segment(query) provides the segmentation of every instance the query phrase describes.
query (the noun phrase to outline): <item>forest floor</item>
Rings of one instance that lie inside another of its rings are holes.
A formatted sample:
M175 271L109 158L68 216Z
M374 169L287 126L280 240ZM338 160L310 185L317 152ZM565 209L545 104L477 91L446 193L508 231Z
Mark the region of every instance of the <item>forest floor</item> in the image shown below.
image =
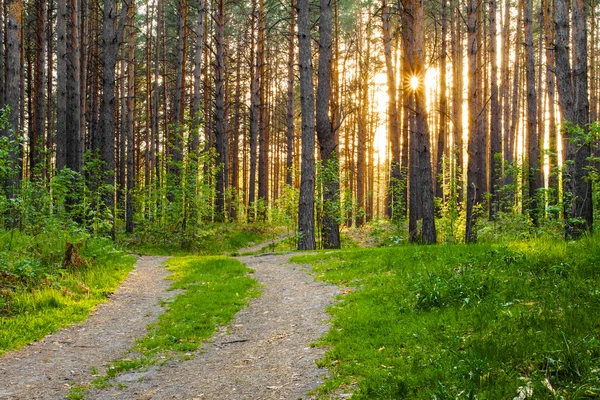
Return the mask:
M328 330L326 306L333 303L338 288L314 281L306 266L288 263L290 255L265 254L237 258L255 271L252 275L262 284L262 294L238 314L230 326L223 327L194 354L190 354L187 360L171 360L160 366L124 373L112 379L112 385L102 389L90 389L86 394L85 399L310 399L309 391L319 385L327 371L317 367L315 361L323 355L324 349L310 346ZM136 338L145 337L147 325L153 322L161 312L160 302L176 295L176 291L168 291L169 281L164 279L169 274L163 265L166 257L140 257L135 269L107 304L100 305L86 321L55 333L19 351L10 353L0 358L0 399L52 399L67 398L72 385L87 387L96 375L103 373L109 363L127 357L127 351L133 347ZM239 251L252 252L260 249L261 245Z

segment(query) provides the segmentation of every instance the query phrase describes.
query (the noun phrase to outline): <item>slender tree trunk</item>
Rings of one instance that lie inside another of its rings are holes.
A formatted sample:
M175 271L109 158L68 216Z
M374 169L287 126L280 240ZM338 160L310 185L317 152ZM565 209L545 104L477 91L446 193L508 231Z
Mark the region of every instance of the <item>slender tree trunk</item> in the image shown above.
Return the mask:
M407 50L409 63L412 67L411 76L418 78L418 86L414 88L415 110L415 128L411 136L411 167L410 172L411 191L409 213L409 238L411 242L436 243L436 236L434 210L432 173L429 132L427 124L427 117L425 91L425 56L423 26L424 22L424 12L422 2L418 0L411 0L410 8L405 7L405 12L410 12L407 19L413 25L409 37L410 46ZM422 217L422 235L418 234L416 227L416 220Z
M199 0L198 5L199 6L196 28L196 38L194 58L194 87L193 98L192 115L194 123L192 129L192 152L196 154L199 144L200 127L202 119L202 115L200 113L200 109L202 99L201 95L201 86L202 58L204 50L204 26L205 0Z
M321 0L320 5L319 32L319 51L318 82L316 104L316 129L319 142L323 173L323 201L324 213L322 223L323 248L340 248L339 219L339 205L340 201L339 192L340 188L339 181L339 160L336 145L333 123L329 116L331 96L332 41L332 31L333 17L331 0Z
M135 29L134 25L135 19L135 1L131 0L128 4L128 21L127 56L128 61L127 68L127 97L126 101L127 107L127 172L126 179L127 177L126 208L125 212L126 220L126 231L130 233L133 232L133 193L135 186L135 169L134 165L135 133L135 120L134 116L135 104L135 35Z
M19 137L21 128L20 117L21 100L20 91L20 82L22 71L21 54L22 46L23 4L22 0L5 0L6 14L6 103L10 108L10 114L8 115L9 129L1 134L11 140L15 140ZM11 160L13 164L12 168L16 168L8 182L6 182L7 186L16 189L20 176L20 157L18 151L10 155Z
M525 0L524 7L524 21L525 35L526 57L526 75L527 97L527 130L526 130L528 146L527 145L528 153L526 156L528 163L526 172L528 184L528 201L523 200L528 207L530 217L534 225L537 226L539 222L539 205L537 199L537 190L543 187L540 164L540 152L538 135L537 96L535 82L535 60L533 40L533 20L532 13L533 4L532 0Z
M286 185L293 186L293 165L294 125L294 86L295 76L294 72L295 52L294 46L295 26L295 0L291 0L290 9L289 37L288 52L288 64L287 87L287 112L286 151Z
M265 59L265 11L264 0L259 0L258 19L257 61L257 68L260 79L260 88L259 133L258 188L258 200L262 203L259 209L258 218L263 221L266 220L269 195L269 134L268 125L269 111L267 99L269 85L266 84Z
M500 188L501 178L502 143L501 122L498 81L497 42L497 5L496 0L489 0L490 27L490 53L491 65L490 78L491 82L490 97L490 161L489 165L490 179L490 194L491 200L490 215L490 219L495 219L500 201L498 189Z
M387 190L386 208L388 217L394 220L398 219L400 214L396 207L400 193L401 178L400 141L400 128L397 101L396 78L392 60L392 52L390 26L389 20L390 16L387 0L382 0L382 31L386 69L388 101L388 132L389 142L391 146L391 157L389 182Z
M478 51L477 34L477 2L474 0L468 0L467 11L469 80L468 85L468 103L469 127L467 181L467 198L465 242L476 242L475 224L477 216L476 211L476 205L481 204L486 187L485 164L486 147L485 140L485 134L480 128L479 120L478 97L480 97L478 83L480 80L477 76L482 72L477 69L477 55Z
M446 78L447 36L447 0L442 0L441 21L441 40L440 69L440 88L439 111L440 117L438 127L439 127L438 134L437 147L436 168L434 174L434 180L435 196L441 199L444 197L443 189L444 178L443 174L444 170L444 155L446 154L447 132L447 97Z
M256 4L257 0L253 0L253 23L252 21L253 31L251 45L251 74L252 78L251 87L250 126L250 163L249 178L248 201L248 221L255 220L256 185L257 144L259 132L260 108L260 75L258 51L255 47L254 38L258 22Z
M66 129L67 141L67 149L66 166L74 171L80 172L82 167L82 157L80 111L81 104L80 81L80 41L78 15L79 15L79 0L69 0L67 8L68 13L67 42L67 97L66 101L67 105Z
M543 0L544 24L544 38L546 61L546 69L545 73L546 83L546 88L548 99L548 107L547 105L549 130L548 157L549 177L548 182L549 188L555 190L555 200L557 200L558 192L558 169L557 126L555 108L556 101L555 88L555 81L554 44L554 36L553 17L554 13L553 4L553 0Z
M227 137L225 128L225 30L224 0L218 0L216 14L214 19L216 23L216 35L215 39L216 45L215 72L215 122L216 160L217 164L216 179L215 218L218 222L225 220L225 191L227 187L227 175L225 175L227 159Z
M35 178L40 176L41 170L38 168L43 165L43 161L42 152L44 148L45 116L45 91L46 69L46 29L47 7L46 0L37 0L35 14L36 21L35 30L35 62L34 95L33 114L30 138L30 162L31 176Z
M56 21L57 63L56 75L57 73L56 95L56 170L60 171L66 167L67 161L67 138L66 134L67 128L67 49L67 0L58 0L58 5Z
M314 218L315 160L314 162L315 129L313 72L311 48L309 0L297 0L298 30L299 58L302 122L302 154L301 179L298 219L298 250L315 250Z
M176 78L172 114L173 128L169 143L171 159L168 167L171 183L171 188L169 195L169 201L174 201L174 191L181 179L181 163L183 160L183 151L182 147L183 141L182 137L183 133L185 92L185 78L187 55L187 31L188 9L188 0L179 0L178 30L177 55Z
M568 3L564 0L555 0L555 13L556 35L555 54L557 85L559 93L559 102L563 121L570 121L585 132L589 118L587 71L587 65L586 2L582 0L574 0L572 7L572 42L570 42L570 32L568 20ZM591 228L593 220L591 196L591 183L585 178L587 162L590 152L590 145L582 142L581 138L573 137L570 132L564 132L563 137L564 141L563 145L565 165L563 169L563 192L565 231L565 238L576 238ZM569 58L569 42L572 49L572 68Z

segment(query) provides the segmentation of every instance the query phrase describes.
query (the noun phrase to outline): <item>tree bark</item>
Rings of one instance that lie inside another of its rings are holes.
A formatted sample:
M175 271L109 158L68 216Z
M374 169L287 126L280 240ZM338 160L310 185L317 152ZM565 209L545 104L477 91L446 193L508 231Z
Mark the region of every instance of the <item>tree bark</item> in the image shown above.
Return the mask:
M490 182L490 190L491 204L489 217L493 220L497 214L500 200L499 193L502 169L501 167L502 153L502 149L501 116L499 98L498 77L497 46L497 5L496 0L489 0L490 27L490 53L491 65L490 78L491 82L490 95L490 160L489 164ZM505 53L502 57L506 57Z
M225 173L227 160L227 137L225 129L225 35L224 31L225 27L224 0L218 0L216 14L214 19L216 23L216 34L215 38L216 46L215 69L215 144L217 169L216 176L215 220L220 221L225 221L225 192L227 188L227 177Z
M315 250L314 224L314 211L315 167L314 154L315 126L314 103L313 70L312 61L310 27L309 0L297 0L298 30L299 58L300 79L302 122L302 151L301 180L298 219L298 250Z
M478 76L481 72L477 69L477 55L478 51L477 34L477 2L474 0L469 0L467 5L468 53L469 72L468 91L468 113L469 127L467 181L467 194L466 225L465 240L467 243L476 241L475 225L477 217L476 205L481 204L483 197L483 193L486 189L485 162L486 149L485 136L485 132L480 129L479 119L478 98L480 96L478 84L479 81Z
M332 29L333 17L331 0L320 0L319 36L319 51L318 80L316 104L316 129L319 143L322 164L323 200L324 213L322 221L322 239L324 248L340 248L339 219L340 188L339 183L339 160L336 145L333 123L329 116L331 96L332 41Z
M291 187L293 184L293 162L294 128L294 86L295 76L294 72L295 52L294 46L295 26L295 0L291 0L290 11L289 36L288 53L288 64L287 87L287 106L286 110L287 114L286 149L286 185Z
M538 133L537 96L535 82L535 61L533 39L533 35L532 0L525 0L524 7L524 21L525 35L526 57L526 75L527 97L527 144L528 153L526 156L528 169L526 170L528 186L528 196L524 200L527 205L530 217L535 227L539 222L539 206L537 198L537 192L543 185L540 164L540 153Z

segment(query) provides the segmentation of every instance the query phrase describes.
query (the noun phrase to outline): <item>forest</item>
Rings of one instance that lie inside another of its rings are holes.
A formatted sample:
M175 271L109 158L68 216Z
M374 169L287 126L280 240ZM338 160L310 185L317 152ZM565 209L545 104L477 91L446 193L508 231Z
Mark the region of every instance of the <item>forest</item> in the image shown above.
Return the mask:
M116 358L92 378L74 378L68 398L83 398L109 386L118 374L156 364L166 354L193 352L221 326L227 326L239 310L267 295L261 268L251 257L263 253L265 260L284 269L295 263L311 265L310 278L341 290L327 309L333 328L309 342L328 349L312 363L329 370L329 378L313 392L319 398L516 398L599 398L600 330L593 317L600 314L599 270L600 259L600 4L589 0L0 0L0 354L8 354L72 323L82 321L114 293L136 267L133 255L172 256L166 263L179 294L135 347L140 358ZM194 286L193 281L221 287L219 296ZM203 325L199 331L180 328L187 323ZM217 313L199 298L214 299ZM283 398L297 398L305 393L282 392ZM279 256L297 250L325 251Z

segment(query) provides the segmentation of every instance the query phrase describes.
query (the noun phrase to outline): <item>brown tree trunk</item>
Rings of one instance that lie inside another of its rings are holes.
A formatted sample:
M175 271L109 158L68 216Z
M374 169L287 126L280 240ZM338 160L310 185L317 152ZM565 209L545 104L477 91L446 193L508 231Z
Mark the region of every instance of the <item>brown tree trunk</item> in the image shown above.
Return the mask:
M400 195L401 175L400 131L397 101L396 78L392 60L392 52L390 26L389 20L390 16L387 0L383 0L382 5L382 31L387 80L388 106L388 132L389 142L391 146L391 157L389 182L387 190L386 209L386 213L389 218L396 220L400 217L400 210L397 209L398 199Z
M537 199L537 192L543 185L540 164L540 152L538 135L537 96L535 82L535 59L533 41L533 35L532 0L525 0L524 5L524 21L525 35L526 57L526 75L527 97L527 128L526 132L528 145L528 153L526 156L528 163L526 172L528 185L528 197L524 199L524 204L527 204L530 217L534 225L537 226L539 221L539 205Z
M196 39L194 57L194 87L193 96L192 115L193 121L191 147L193 153L197 152L199 144L200 127L202 118L200 111L201 101L202 101L201 86L202 58L204 51L204 26L205 0L199 0L198 5L199 8L198 13L196 27Z
M295 78L294 69L295 50L294 50L295 20L295 0L291 0L290 9L289 37L288 52L288 64L287 87L287 112L286 151L286 185L293 186L293 160L294 130L294 82Z
M44 148L45 116L45 101L46 67L46 29L47 7L46 0L37 0L35 14L36 21L35 30L35 66L34 91L33 114L30 141L30 168L32 177L39 177L42 171L39 168L43 161L42 152Z
M559 95L559 102L563 121L570 121L585 132L589 118L587 71L586 1L582 0L574 0L572 7L572 42L570 42L570 32L568 20L568 3L564 0L555 0L555 15L556 33L555 56L557 83ZM563 194L565 230L565 238L576 238L591 228L593 220L591 196L591 182L586 179L586 167L588 163L587 159L590 154L590 145L582 142L581 138L573 137L572 132L564 132L563 137L563 143L565 166L563 170ZM571 44L572 68L569 57L569 44Z
M498 81L497 42L497 25L496 21L497 15L497 5L496 0L489 0L490 27L490 43L489 47L490 51L491 66L490 77L491 82L490 97L490 161L489 165L490 179L490 190L491 204L489 218L494 219L497 213L500 199L498 190L500 189L501 177L502 143L502 137L500 121L500 111ZM504 53L502 57L507 57Z
M227 188L227 177L226 173L227 153L227 137L225 129L225 35L224 31L225 27L225 19L224 0L219 0L217 4L216 15L214 19L216 23L216 37L215 80L215 144L217 169L216 176L215 220L220 221L225 221L225 192Z
M313 73L311 47L309 0L297 0L300 83L302 118L302 151L301 180L298 219L298 250L315 250L314 224L314 209L315 167L314 154L315 126L314 103Z
M418 86L414 89L415 111L415 130L411 131L410 147L411 167L409 171L410 175L411 189L409 212L409 240L413 242L436 243L436 236L434 212L432 173L429 133L427 123L425 88L425 56L423 26L424 22L424 16L423 3L418 0L411 0L410 7L404 7L404 12L409 13L407 19L411 24L409 38L410 47L406 49L408 61L411 66L411 77L418 78ZM417 218L422 218L422 231L420 236L417 230L416 223Z
M269 196L269 132L268 125L269 111L267 98L269 87L266 82L265 59L265 11L264 0L259 0L258 19L257 63L257 67L260 78L260 107L259 128L258 181L258 200L262 203L257 216L260 220L265 221L267 216L267 211Z
M549 129L548 158L549 175L548 184L549 188L555 190L555 201L557 200L558 192L558 161L557 134L558 136L555 109L556 100L555 89L555 72L554 53L553 49L554 43L554 24L553 17L554 13L553 4L553 0L543 0L544 24L544 38L546 61L546 69L545 73L546 81L546 89L548 98L547 102L548 120Z
M254 41L256 30L258 26L257 9L257 0L253 0L252 24L253 28L253 32L251 36L251 77L252 75L251 90L250 121L250 162L249 177L248 200L248 221L252 221L255 219L256 195L257 144L259 132L260 112L260 75L258 51L255 47Z
M439 121L438 128L439 126L437 145L436 168L433 176L434 180L435 196L441 199L444 197L443 189L444 185L444 155L446 154L447 132L447 109L446 80L447 34L447 0L442 0L441 9L441 38L440 69L440 78Z
M332 29L333 17L331 0L320 0L319 34L319 50L318 81L316 103L316 129L319 143L322 164L323 200L324 213L322 221L322 233L323 247L328 249L333 248L340 248L339 217L340 190L339 179L339 160L336 145L333 123L329 116L331 96L332 38Z
M127 119L127 158L126 189L127 187L125 202L126 200L125 219L126 231L130 233L133 232L133 216L134 212L133 207L133 193L135 186L135 169L134 165L135 133L135 120L134 116L135 104L135 28L135 2L131 1L127 6L128 10L128 22L127 53L128 64L127 65L127 96L126 100L127 110L127 115L122 117Z
M485 132L480 129L478 101L481 88L477 86L481 79L477 76L482 72L477 69L477 55L478 51L477 34L477 2L473 0L468 0L467 11L469 80L468 85L468 103L469 127L467 181L467 198L465 242L476 242L475 224L477 216L476 211L476 205L482 203L483 193L486 189L485 161L486 153Z

